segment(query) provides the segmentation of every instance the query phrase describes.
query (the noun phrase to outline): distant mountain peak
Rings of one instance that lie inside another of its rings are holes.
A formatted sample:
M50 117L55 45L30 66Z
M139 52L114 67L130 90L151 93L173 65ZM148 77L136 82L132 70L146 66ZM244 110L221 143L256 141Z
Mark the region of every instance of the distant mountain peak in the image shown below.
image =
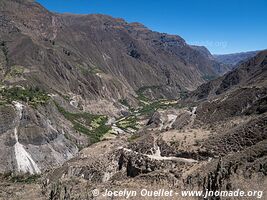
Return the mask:
M228 54L214 54L213 57L219 62L230 65L234 65L233 66L239 63L240 62L244 61L256 55L259 51L251 51L247 52L234 53Z

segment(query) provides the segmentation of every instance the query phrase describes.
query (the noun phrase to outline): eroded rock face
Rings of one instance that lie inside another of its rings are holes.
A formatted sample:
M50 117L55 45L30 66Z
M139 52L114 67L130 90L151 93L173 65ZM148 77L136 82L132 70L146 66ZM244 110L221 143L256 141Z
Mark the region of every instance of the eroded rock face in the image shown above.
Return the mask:
M11 106L0 106L0 111L1 115L0 122L0 133L1 135L5 133L6 131L12 127L14 118L16 117L16 113L13 107Z
M160 117L160 113L159 112L155 112L150 119L147 124L149 126L155 127L159 126L161 122Z
M55 118L46 116L40 111L31 108L18 102L13 102L13 106L0 106L4 116L10 116L5 119L8 119L11 124L4 129L2 129L1 140L1 157L2 161L1 164L4 165L1 169L2 174L11 171L18 173L28 173L32 174L39 173L43 170L60 165L74 156L78 151L77 147L70 141L65 138L64 133L64 128L52 123L56 123Z

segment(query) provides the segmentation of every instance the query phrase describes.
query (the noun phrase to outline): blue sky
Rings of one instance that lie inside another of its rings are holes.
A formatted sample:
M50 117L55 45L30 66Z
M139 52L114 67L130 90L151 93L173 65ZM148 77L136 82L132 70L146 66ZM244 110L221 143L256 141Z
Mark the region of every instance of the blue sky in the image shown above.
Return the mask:
M267 49L267 0L36 0L48 9L55 12L64 13L89 14L95 13L106 14L116 17L123 18L129 22L138 22L142 23L152 30L167 33L181 35L189 44L204 45L214 54L221 54L245 51Z

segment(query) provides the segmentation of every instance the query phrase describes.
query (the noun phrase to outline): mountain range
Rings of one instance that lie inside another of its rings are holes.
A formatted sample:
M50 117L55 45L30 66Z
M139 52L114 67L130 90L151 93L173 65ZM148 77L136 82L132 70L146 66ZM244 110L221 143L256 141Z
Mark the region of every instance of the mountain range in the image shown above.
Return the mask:
M260 52L258 51L251 51L249 52L245 52L229 54L219 55L213 55L213 56L218 62L234 66L238 64L240 62L248 59L254 56L258 53Z

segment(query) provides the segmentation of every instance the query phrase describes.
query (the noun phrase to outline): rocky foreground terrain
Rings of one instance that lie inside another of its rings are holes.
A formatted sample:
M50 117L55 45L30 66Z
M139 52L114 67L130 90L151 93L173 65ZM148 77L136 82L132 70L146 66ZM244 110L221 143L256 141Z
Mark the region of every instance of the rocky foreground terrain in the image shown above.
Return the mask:
M76 15L51 13L35 2L28 0L0 0L0 181L0 199L65 200L72 199L125 199L125 197L112 197L94 196L92 190L97 189L102 193L106 190L132 190L139 191L144 188L151 190L161 189L214 191L227 190L260 190L265 192L262 199L266 199L267 176L267 103L266 98L267 88L267 51L262 51L253 57L239 63L233 71L229 71L231 66L217 62L205 47L189 46L181 37L151 31L139 23L130 23L104 15ZM153 199L156 197L132 197L132 199ZM255 197L244 197L241 199L255 199ZM208 197L212 200L220 199L216 197ZM184 199L176 196L172 199ZM188 197L186 199L204 199Z

